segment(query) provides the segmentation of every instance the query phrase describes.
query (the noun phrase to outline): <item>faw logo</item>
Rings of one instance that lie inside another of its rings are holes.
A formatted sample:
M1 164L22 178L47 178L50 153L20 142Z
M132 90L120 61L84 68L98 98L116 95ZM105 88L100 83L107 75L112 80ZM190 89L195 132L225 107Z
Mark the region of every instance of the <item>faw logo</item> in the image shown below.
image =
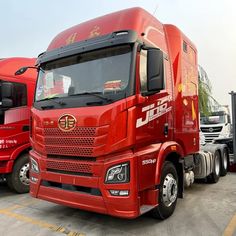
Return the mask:
M168 103L171 99L171 96L167 96L163 98L157 101L157 102L142 108L142 113L145 113L145 118L138 118L136 124L136 128L138 128L147 124L151 121L154 120L170 111L171 109L171 107L168 107Z
M64 114L66 115L63 115L59 118L58 123L58 127L63 131L70 131L74 129L76 125L76 118L73 116L68 114Z

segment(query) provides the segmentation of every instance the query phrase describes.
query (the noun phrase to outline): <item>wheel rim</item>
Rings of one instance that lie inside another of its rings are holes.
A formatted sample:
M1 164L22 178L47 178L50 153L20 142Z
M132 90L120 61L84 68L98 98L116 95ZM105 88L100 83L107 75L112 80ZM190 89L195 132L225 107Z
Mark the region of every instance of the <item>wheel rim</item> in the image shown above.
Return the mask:
M20 170L19 174L19 178L22 184L27 185L29 185L29 163L26 163Z
M216 154L215 159L215 174L218 176L220 172L220 161L219 154Z
M163 183L163 187L162 196L164 204L168 207L173 204L176 200L177 196L177 182L174 177L170 172L165 178L165 179Z
M227 156L226 152L224 152L223 157L223 165L225 170L227 170L228 164L227 160Z

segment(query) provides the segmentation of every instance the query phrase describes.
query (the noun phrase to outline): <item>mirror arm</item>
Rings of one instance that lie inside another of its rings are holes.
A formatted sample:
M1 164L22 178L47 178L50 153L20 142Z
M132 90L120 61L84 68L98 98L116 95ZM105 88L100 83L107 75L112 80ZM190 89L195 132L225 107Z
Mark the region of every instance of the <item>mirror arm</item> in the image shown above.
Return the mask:
M16 77L17 75L21 75L25 73L28 69L36 69L37 71L42 70L44 72L40 67L34 66L25 66L27 67L23 67L16 71L15 73Z
M141 47L141 49L146 50L155 49L156 50L160 50L160 48L151 46L148 46L144 44L140 45Z

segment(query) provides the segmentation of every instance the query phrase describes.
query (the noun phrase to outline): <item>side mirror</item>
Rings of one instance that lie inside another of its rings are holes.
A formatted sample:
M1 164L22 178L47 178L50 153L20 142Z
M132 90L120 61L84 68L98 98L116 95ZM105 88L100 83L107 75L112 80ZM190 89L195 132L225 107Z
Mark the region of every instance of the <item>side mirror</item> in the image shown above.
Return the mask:
M164 89L164 60L163 53L160 49L154 48L149 48L147 52L147 88L148 92L157 92L163 89Z
M20 75L24 73L25 73L28 68L29 67L23 67L21 68L15 72L15 75Z
M12 108L13 106L13 100L8 98L3 98L2 101L1 107L4 108Z
M3 82L1 86L1 91L3 100L5 98L11 98L13 95L14 85L12 83L8 82Z

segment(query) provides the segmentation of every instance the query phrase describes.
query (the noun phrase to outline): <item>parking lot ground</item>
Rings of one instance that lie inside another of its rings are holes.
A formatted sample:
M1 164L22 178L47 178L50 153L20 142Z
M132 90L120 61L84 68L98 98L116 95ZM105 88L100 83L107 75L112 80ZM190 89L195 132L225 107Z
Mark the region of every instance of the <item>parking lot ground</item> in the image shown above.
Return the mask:
M230 173L226 176L219 179L221 180L216 184L196 183L190 188L185 191L184 199L178 199L176 210L170 218L164 221L159 221L154 219L148 214L139 217L139 218L132 220L121 219L108 216L66 207L33 198L28 194L19 195L12 192L8 189L5 183L0 183L0 236L43 236L64 235L73 236L96 235L132 235L159 236L180 235L213 236L222 235L227 236L236 235L236 173Z

